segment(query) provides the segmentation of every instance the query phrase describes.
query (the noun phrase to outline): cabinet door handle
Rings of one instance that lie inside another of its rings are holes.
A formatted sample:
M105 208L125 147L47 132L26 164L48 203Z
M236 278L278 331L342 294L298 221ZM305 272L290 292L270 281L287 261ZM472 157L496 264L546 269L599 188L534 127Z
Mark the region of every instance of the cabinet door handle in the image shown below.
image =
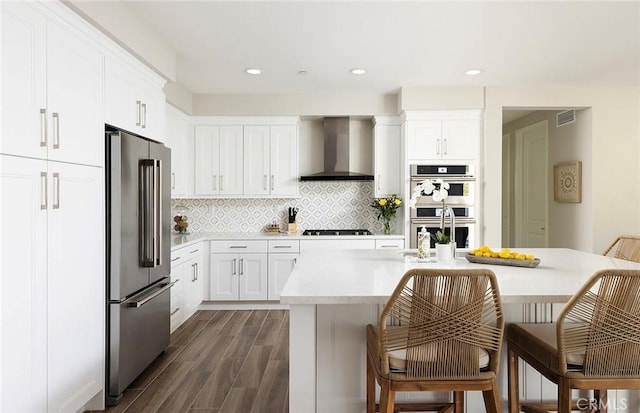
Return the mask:
M198 263L196 263L194 264L195 268L195 280L197 281L199 278L199 268Z
M171 174L171 189L174 190L175 190L175 174L173 171Z
M195 282L197 278L196 277L196 264L194 264L196 263L192 264L192 280L190 281Z
M59 209L60 207L60 174L58 173L53 173L54 189L54 198L53 209Z
M263 188L266 192L267 188L267 175L265 175L267 174L263 175Z
M220 175L220 181L219 185L220 187L220 191L224 190L223 189L223 185L224 181L223 179L223 175Z
M140 126L141 124L141 101L137 100L136 103L136 126Z
M236 275L237 273L236 263L237 259L235 257L233 260L233 266L232 275Z
M447 138L443 138L443 148L444 146L443 153L445 155L447 155L448 151Z
M217 175L212 175L212 190L217 190Z
M143 103L141 105L142 112L141 119L141 126L142 128L146 128L146 105L147 104Z
M52 115L54 125L53 126L54 136L53 145L53 149L59 149L60 147L60 138L59 115L57 112L53 112Z
M294 258L293 260L293 264L296 265L297 263L297 258Z
M240 275L243 275L244 267L244 260L242 257L240 260Z
M180 308L178 307L170 313L170 316L172 316L178 312L179 310L180 312Z
M41 207L40 205L41 210L46 210L48 207L48 181L47 174L46 172L42 172L40 173L41 181Z
M47 128L46 109L42 108L41 107L40 112L41 116L40 117L41 125L40 123L41 129L41 137L40 146L42 147L46 147L48 143L47 140Z
M436 139L436 154L440 154L440 139L438 139L440 138Z
M381 190L381 176L382 175L378 174L378 179L376 180L378 180L377 184L378 190Z
M271 175L271 191L274 191L274 184L275 182L274 175Z

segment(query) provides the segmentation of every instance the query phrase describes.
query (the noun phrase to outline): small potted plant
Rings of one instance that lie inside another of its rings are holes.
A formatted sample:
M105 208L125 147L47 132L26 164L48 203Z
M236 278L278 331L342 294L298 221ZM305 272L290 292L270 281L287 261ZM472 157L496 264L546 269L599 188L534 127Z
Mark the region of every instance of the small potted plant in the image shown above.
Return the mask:
M450 242L450 236L446 235L443 229L436 231L436 234L431 234L431 238L436 242L436 261L448 261L452 259L452 246Z

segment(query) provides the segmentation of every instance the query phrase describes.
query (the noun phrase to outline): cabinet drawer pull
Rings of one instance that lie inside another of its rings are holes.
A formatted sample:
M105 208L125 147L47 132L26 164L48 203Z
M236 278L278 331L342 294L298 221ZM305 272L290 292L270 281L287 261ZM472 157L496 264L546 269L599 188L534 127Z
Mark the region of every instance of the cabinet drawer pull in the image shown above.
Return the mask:
M182 258L179 256L170 260L172 261L170 262L173 262Z
M396 245L381 245L380 248L397 248L400 246Z
M196 249L189 252L191 254L199 252L199 249Z
M57 112L53 112L52 116L54 125L53 127L54 135L53 145L53 149L59 149L60 147L60 134L59 119L59 115Z
M137 100L136 103L136 126L140 126L141 124L141 101Z
M46 172L42 172L40 173L41 179L41 210L46 210L48 207L48 181L47 174Z
M41 110L40 108L41 120L41 137L40 146L42 147L46 147L48 143L47 140L47 128L46 121L47 123L46 116L46 109L42 108Z
M290 245L278 245L274 246L274 248L292 248L292 246Z
M228 248L235 249L245 249L249 247L245 245L233 245Z
M147 104L143 103L141 105L142 112L141 117L141 126L142 128L146 128L146 105Z
M53 173L54 187L54 198L53 209L59 209L60 207L60 174L58 173Z
M172 316L178 312L179 310L180 312L180 307L177 307L177 308L169 314Z

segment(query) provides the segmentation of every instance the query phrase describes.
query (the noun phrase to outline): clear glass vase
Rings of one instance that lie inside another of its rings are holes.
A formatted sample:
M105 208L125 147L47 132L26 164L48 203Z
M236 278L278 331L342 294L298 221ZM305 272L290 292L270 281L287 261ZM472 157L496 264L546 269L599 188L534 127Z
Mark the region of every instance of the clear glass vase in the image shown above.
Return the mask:
M388 219L383 219L383 232L385 235L389 235L391 233L390 226L390 220Z

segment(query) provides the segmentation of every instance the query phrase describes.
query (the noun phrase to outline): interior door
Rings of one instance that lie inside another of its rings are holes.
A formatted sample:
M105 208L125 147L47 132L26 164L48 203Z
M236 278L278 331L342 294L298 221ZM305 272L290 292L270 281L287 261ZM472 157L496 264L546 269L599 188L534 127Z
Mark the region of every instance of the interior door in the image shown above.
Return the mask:
M540 248L547 247L548 241L547 229L548 211L548 159L548 143L547 120L516 130L516 140L520 156L516 156L516 168L521 171L520 178L517 182L521 183L521 189L516 197L517 213L518 218L516 239L519 247Z

